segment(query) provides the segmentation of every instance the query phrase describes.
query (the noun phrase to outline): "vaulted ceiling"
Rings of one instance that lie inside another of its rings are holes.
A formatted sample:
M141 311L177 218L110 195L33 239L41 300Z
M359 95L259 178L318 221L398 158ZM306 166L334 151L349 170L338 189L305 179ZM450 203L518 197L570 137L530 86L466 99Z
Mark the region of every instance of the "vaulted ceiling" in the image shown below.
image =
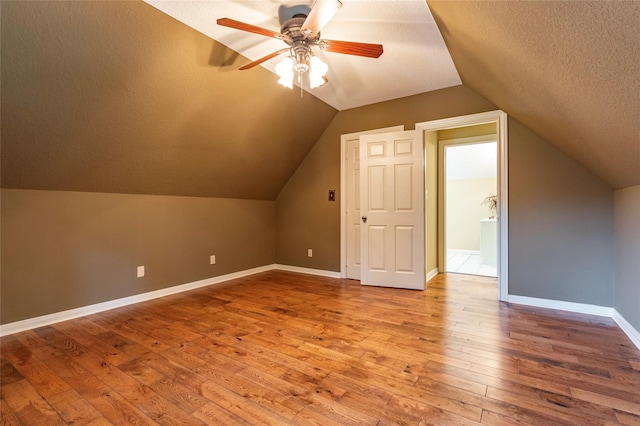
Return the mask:
M346 0L320 33L321 39L382 44L385 52L378 58L372 58L328 52L314 46L313 53L328 64L328 84L309 91L313 95L339 110L343 110L462 84L459 76L436 24L424 0L374 0L360 1ZM282 23L297 13L305 13L314 6L314 0L279 0L275 1L253 0L179 1L144 0L158 9L254 61L286 47L285 42L277 39L215 24L218 18L228 18L279 33ZM275 73L275 66L286 54L263 62L261 66ZM303 79L302 86L308 91L308 85Z
M429 1L429 5L464 83L576 160L616 189L640 184L640 1L594 1Z
M238 64L246 61L240 55L141 1L39 2L1 1L2 34L2 187L9 188L197 196L273 200L338 111L315 97L284 90L272 81L272 74L260 67L247 74L237 72Z
M248 73L236 69L247 62L239 53L142 2L43 2L1 1L2 106L2 188L16 188L274 199L339 110L309 93L281 90L269 69L258 67ZM640 184L640 2L427 2L463 83L558 147L617 189ZM368 67L352 67L352 73L368 73Z

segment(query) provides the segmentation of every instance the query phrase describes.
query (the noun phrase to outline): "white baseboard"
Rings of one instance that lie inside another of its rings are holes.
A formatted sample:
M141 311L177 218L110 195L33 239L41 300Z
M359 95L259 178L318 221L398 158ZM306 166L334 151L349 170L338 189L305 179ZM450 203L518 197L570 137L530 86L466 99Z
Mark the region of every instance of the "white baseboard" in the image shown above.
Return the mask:
M630 339L639 350L640 348L640 332L633 327L618 311L614 309L613 318L614 320Z
M433 269L427 273L425 281L426 282L430 281L432 278L436 276L439 272L438 268L435 268Z
M629 338L636 347L640 350L640 333L617 312L614 308L570 302L560 301L513 295L508 295L508 302L518 304L537 307L553 309L571 312L587 314L612 318Z
M292 272L315 275L332 278L341 278L340 272L329 271L300 267L292 266L288 265L276 264L275 269Z
M272 264L184 284L118 299L24 320L6 324L0 326L0 337L96 313L145 301L220 283L247 276L276 269L285 271L315 275L333 278L340 278L340 272L321 270L277 264ZM617 312L614 308L537 298L513 295L508 295L508 302L525 305L609 317L615 321L639 350L640 348L640 333ZM430 271L427 275L426 282L438 274L437 268Z
M285 265L272 264L259 267L197 281L118 299L46 315L10 323L0 325L0 337L6 335L28 330L108 310L158 298L224 282L258 273L276 269L281 270L322 276L334 278L340 278L340 273Z
M518 304L537 307L553 309L571 312L589 314L599 316L612 317L614 309L610 307L606 307L593 305L562 301L514 295L508 295L508 302Z
M6 324L0 325L0 336L12 334L88 315L145 301L220 283L234 279L258 273L276 269L276 265L267 265L265 266L237 272L179 285L109 301L55 313L28 319Z

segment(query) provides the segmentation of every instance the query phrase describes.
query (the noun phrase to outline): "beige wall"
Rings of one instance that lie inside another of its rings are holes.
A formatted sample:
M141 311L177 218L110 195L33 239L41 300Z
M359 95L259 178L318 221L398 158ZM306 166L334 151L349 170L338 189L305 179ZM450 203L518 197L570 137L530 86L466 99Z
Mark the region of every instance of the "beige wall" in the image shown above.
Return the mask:
M613 191L610 186L514 119L509 119L509 294L611 307L613 303L613 251Z
M2 88L2 185L2 189L1 323L10 322L276 262L337 272L340 266L340 193L335 203L327 202L328 189L340 190L340 134L401 124L411 130L415 123L497 109L494 105L464 85L338 112L309 95L301 99L294 93L280 91L268 71L257 68L249 74L231 72L245 59L142 2L2 2ZM510 227L511 293L597 304L613 303L613 197L610 187L514 120L510 119ZM134 273L139 262L147 266L147 277L136 280ZM248 199L174 197L178 194ZM208 254L218 255L218 265L208 266ZM118 193L153 193L165 195L122 195ZM307 248L314 248L314 258L305 257ZM86 192L57 192L52 190L74 190Z
M615 191L614 198L614 204L615 220L614 224L615 244L615 308L636 330L640 331L640 186L635 186Z
M327 190L332 189L340 190L340 135L349 133L403 124L407 130L415 128L414 123L494 110L494 106L463 85L339 112L278 196L277 201L277 262L283 264L334 271L340 271L340 193L336 203L327 202ZM314 248L314 258L305 257L307 248Z
M446 225L446 238L447 248L454 249L480 251L480 220L488 218L494 214L483 202L486 197L491 194L496 194L497 188L497 178L492 178L479 179L452 180L447 182L446 193L447 218Z
M2 323L10 322L145 292L273 263L335 271L340 269L340 193L336 202L327 202L327 190L340 188L340 135L353 132L401 124L410 129L418 122L493 110L494 106L464 86L451 88L346 111L339 113L282 190L276 202L208 198L21 190L2 189L2 284ZM613 304L613 191L606 184L516 121L509 119L510 294L609 306ZM146 265L147 277L135 279L135 266ZM209 254L217 254L218 265L208 265ZM314 249L314 258L305 257L307 248Z
M2 124L2 187L7 188L131 194L142 194L273 200L337 113L335 109L314 96L284 89L276 83L277 76L262 67L238 71L248 60L230 49L140 0L134 1L0 1L2 72L1 120ZM261 39L247 34L247 42ZM210 17L210 26L216 25L214 17Z
M169 287L274 263L275 259L275 202L187 197L112 194L2 189L1 222L1 323L7 323ZM136 268L145 265L146 276L136 279ZM216 254L216 265L209 265L209 257Z
M515 120L509 118L509 294L605 306L613 306L613 190L607 184ZM496 109L464 86L452 88L341 112L337 116L282 191L277 200L277 263L335 271L340 269L340 215L338 203L326 203L326 190L340 187L340 135L369 129L402 124L408 129L414 128L414 123ZM314 258L306 258L306 248L314 248Z

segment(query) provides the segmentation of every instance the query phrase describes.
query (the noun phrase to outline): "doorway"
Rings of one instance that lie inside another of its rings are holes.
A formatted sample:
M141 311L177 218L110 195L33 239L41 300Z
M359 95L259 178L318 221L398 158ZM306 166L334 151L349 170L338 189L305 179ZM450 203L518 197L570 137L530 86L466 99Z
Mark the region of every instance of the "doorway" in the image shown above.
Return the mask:
M488 112L425 122L416 124L416 129L425 131L425 149L427 153L427 174L429 169L429 150L435 150L437 145L436 138L429 139L428 135L433 135L435 132L491 123L495 123L496 129L497 153L497 192L496 196L497 206L496 218L497 236L497 265L498 299L502 301L508 301L508 117L503 111L498 110ZM436 250L438 254L437 264L439 272L446 272L443 268L446 263L444 245L444 226L427 224L427 236L432 228L437 230L437 241L432 242L427 238L426 254L428 258L430 251ZM438 191L438 205L442 205L440 199L442 192Z
M497 143L495 135L495 123L468 128L455 129L489 134L481 136L439 140L439 160L438 164L442 205L440 211L440 225L443 229L444 272L497 277Z
M445 265L444 256L444 251L438 247L444 239L440 234L443 230L437 224L434 218L437 214L432 214L437 192L428 181L436 181L432 174L436 168L429 165L430 161L437 157L437 148L426 139L427 135L436 131L489 123L495 123L497 131L498 171L497 180L498 184L497 197L498 203L496 216L498 232L497 244L498 248L497 261L498 289L498 298L503 301L507 300L508 294L508 207L507 199L508 195L507 132L507 115L500 110L420 123L415 124L415 129L424 132L425 138L425 157L427 183L425 187L425 216L426 240L425 251L427 280L437 272L445 272L440 266ZM354 253L358 250L353 247L347 249L348 242L347 235L349 227L347 216L347 201L349 190L347 183L348 172L347 147L348 140L358 134L343 135L341 143L342 156L341 161L341 191L345 205L341 210L341 277L347 278L347 261L348 253ZM434 270L429 268L434 265Z

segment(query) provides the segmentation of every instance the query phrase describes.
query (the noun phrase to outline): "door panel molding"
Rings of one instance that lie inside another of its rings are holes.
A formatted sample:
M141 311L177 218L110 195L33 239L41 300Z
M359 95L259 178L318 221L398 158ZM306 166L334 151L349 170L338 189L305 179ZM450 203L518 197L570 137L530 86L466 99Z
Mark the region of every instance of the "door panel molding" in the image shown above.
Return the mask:
M360 136L360 152L367 152L368 155L360 157L361 195L360 211L362 215L361 236L362 255L361 262L361 284L366 285L423 290L425 286L424 177L423 132L417 130Z
M350 142L359 145L359 137L368 134L404 131L404 125L389 127L358 132L341 135L341 170L340 185L341 235L341 257L340 278L360 279L359 264L354 264L360 257L360 243L359 186L360 182L359 169L354 170L351 166L353 161L349 165L349 159L354 160L348 151ZM352 201L347 199L353 195ZM353 220L349 221L350 216ZM350 263L348 258L352 259Z

